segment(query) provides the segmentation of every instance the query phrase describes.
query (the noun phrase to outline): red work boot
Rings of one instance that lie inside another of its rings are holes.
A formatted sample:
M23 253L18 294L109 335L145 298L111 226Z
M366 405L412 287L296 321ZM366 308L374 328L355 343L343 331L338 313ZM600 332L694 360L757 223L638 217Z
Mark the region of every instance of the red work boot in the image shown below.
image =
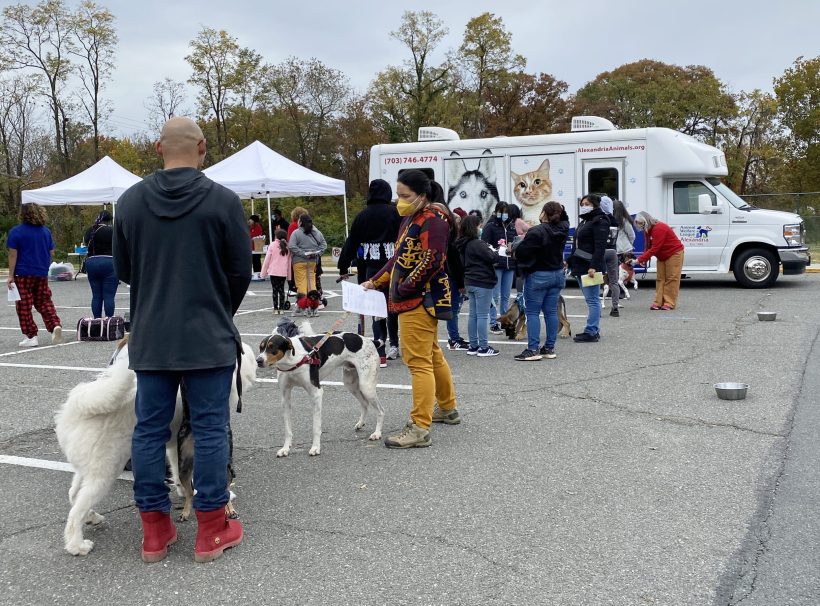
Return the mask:
M221 557L224 550L235 546L242 542L243 534L243 528L241 522L237 519L227 519L224 507L216 510L205 512L197 510L196 515L198 522L198 527L195 546L195 562L208 562Z
M140 513L143 529L142 560L147 563L159 562L167 556L167 547L177 541L177 532L168 512L153 511Z

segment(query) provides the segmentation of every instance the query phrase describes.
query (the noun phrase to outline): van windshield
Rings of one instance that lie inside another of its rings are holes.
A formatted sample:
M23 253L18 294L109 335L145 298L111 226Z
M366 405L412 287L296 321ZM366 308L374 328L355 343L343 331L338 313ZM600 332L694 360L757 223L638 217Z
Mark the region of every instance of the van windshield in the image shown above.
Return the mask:
M732 191L729 187L716 178L708 178L707 181L731 204L738 209L749 210L757 208L749 204Z

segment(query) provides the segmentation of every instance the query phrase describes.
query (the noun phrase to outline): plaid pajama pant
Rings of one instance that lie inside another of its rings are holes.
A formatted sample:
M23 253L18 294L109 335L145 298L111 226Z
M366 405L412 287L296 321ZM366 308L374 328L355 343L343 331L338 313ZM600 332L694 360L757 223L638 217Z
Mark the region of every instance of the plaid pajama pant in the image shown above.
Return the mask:
M33 276L15 276L15 281L21 300L16 302L16 309L21 330L28 339L38 334L38 328L34 320L31 310L32 306L40 313L48 331L52 332L55 326L61 325L61 321L57 314L51 298L52 293L49 287L47 277Z

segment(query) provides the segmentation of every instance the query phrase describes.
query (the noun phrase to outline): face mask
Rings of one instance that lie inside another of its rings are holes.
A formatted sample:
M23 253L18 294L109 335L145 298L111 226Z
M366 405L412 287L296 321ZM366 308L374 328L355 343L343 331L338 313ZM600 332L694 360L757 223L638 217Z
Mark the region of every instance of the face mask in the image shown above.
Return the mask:
M408 202L401 199L398 200L397 205L397 210L400 216L408 216L412 214L415 210L415 204L420 196L416 196L416 198L412 202Z
M507 221L509 217L510 216L506 213L504 213L498 216L503 221Z
M584 215L588 213L594 209L590 206L580 206L579 209L579 215Z

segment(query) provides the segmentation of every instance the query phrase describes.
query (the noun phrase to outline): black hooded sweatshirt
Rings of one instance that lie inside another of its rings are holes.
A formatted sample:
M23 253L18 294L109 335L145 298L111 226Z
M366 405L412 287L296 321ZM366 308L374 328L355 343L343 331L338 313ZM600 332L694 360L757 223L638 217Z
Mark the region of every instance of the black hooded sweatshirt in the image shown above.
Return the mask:
M347 273L351 265L355 265L358 258L362 260L371 274L383 267L392 256L398 235L401 219L395 206L391 204L392 191L388 183L382 180L374 180L369 189L366 208L357 215L352 224L337 264L340 273Z
M167 370L180 371L217 368L234 365L242 343L232 319L245 294L251 278L251 245L243 210L237 195L211 180L194 168L175 168L155 172L127 190L117 202L113 244L114 263L118 278L130 285L131 333L129 339L130 368L137 371Z

